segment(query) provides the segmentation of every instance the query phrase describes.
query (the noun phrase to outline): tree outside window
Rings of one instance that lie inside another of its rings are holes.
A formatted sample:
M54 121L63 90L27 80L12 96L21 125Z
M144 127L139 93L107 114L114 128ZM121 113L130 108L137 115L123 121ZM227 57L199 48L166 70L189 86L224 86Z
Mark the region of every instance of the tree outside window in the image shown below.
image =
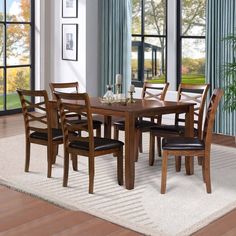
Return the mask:
M132 40L132 82L138 85L142 86L142 82L145 80L155 80L161 82L165 81L166 75L166 5L167 7L166 0L133 0L133 7Z
M32 39L33 35L32 15L32 6L33 0L2 0L0 3L0 113L5 114L12 110L16 110L20 108L20 102L15 88L31 89L33 83L32 72L33 68L32 61L32 47L33 43Z
M205 49L205 42L206 20L206 0L178 0L178 24L180 25L178 33L178 56L177 60L178 66L178 82L198 84L205 84L205 58L206 54Z

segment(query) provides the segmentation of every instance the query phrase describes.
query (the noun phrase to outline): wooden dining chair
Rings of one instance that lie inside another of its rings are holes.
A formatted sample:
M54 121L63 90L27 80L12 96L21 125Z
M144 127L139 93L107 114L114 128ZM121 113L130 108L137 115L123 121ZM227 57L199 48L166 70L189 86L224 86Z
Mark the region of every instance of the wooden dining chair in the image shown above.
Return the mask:
M25 168L25 172L29 172L30 156L30 149L31 143L47 146L47 164L48 162L47 171L47 177L50 178L52 170L52 165L55 161L58 147L58 145L63 143L63 138L62 129L52 128L51 111L50 105L48 100L48 96L46 90L42 90L38 91L17 89L20 98L24 120L25 129L26 151Z
M139 150L142 152L142 133L145 132L149 132L151 127L155 126L157 124L161 124L161 116L154 116L150 117L139 117L136 121L135 125L136 131L136 160L137 162ZM170 83L157 84L148 82L144 82L144 83L142 91L142 99L146 100L151 99L153 100L164 101L169 84ZM113 123L114 127L114 139L119 139L119 130L124 131L125 129L125 121L123 120L121 121L117 121Z
M194 156L201 157L203 161L202 166L203 179L206 184L207 193L211 193L211 189L210 166L210 156L212 136L212 132L215 116L217 109L219 103L223 94L223 90L219 89L215 89L211 97L207 111L204 125L203 134L203 138L196 137L190 138L192 137L177 137L179 138L172 137L163 139L162 147L163 151L162 167L161 188L161 192L163 195L166 191L167 166L168 158L169 155L178 156Z
M194 136L201 139L202 135L202 124L207 95L209 88L209 84L200 85L188 84L183 84L183 83L179 85L177 99L178 102L190 102L195 103L194 110ZM180 114L175 114L175 121L174 125L167 125L163 124L155 126L150 129L150 135L149 158L149 165L154 165L155 147L155 137L157 137L157 147L159 156L161 156L161 138L185 136L185 120L183 116L181 118ZM176 171L179 172L181 168L181 158L176 156ZM200 157L199 162L200 164Z
M123 186L123 147L124 143L120 141L116 140L98 137L94 137L93 130L93 123L91 111L90 104L89 96L85 93L80 94L60 93L54 93L57 99L60 112L61 122L63 130L64 138L64 167L63 186L66 187L68 183L69 161L69 154L72 154L73 161L77 162L77 155L86 156L88 157L89 169L89 193L93 193L94 185L95 163L95 157L104 155L109 154L114 154L109 157L117 156L117 168L118 184ZM66 114L73 112L75 116L81 116L86 118L87 123L71 123ZM80 132L82 135L75 135L73 134Z
M73 93L79 93L79 86L78 82L69 82L67 83L49 83L49 84L51 91L53 99L56 99L55 92ZM101 130L102 122L99 120L93 118L93 127L95 131L96 129L96 135L97 137L101 137ZM72 116L74 119L73 123L74 122L80 123L87 122L79 117L74 117L72 114ZM70 116L70 114L67 115Z

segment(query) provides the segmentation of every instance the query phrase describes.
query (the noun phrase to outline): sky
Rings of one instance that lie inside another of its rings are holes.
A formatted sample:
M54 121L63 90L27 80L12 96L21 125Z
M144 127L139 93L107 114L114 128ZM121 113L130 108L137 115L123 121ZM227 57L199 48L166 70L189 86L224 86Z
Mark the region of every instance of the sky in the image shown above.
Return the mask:
M10 14L14 14L18 12L19 12L19 6L20 0L6 0L7 13L8 12L10 12ZM4 0L0 0L0 11L3 12L4 6Z

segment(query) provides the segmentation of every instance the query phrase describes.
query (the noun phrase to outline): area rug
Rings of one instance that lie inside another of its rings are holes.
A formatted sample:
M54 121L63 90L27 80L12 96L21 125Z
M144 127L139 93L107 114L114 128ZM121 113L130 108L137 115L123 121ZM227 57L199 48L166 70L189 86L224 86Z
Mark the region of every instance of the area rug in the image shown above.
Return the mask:
M201 169L195 162L195 174L191 176L186 176L183 167L181 173L176 173L174 167L174 158L170 158L168 167L167 190L165 195L160 194L161 159L157 158L154 166L150 167L148 164L148 136L144 136L144 153L140 154L139 160L135 167L136 171L135 186L134 190L126 190L123 186L119 186L116 181L116 162L114 157L110 156L104 156L96 158L95 190L93 195L88 194L88 178L87 157L79 157L79 171L77 172L70 170L68 188L62 188L63 160L63 151L62 147L57 158L57 163L53 166L52 177L51 179L46 178L46 148L39 145L32 145L30 169L30 173L24 173L24 135L17 136L0 139L0 183L41 198L58 205L70 209L83 211L147 235L164 235L168 236L181 235L189 235L228 212L236 207L236 149L213 145L212 148L212 194L207 194L202 179Z

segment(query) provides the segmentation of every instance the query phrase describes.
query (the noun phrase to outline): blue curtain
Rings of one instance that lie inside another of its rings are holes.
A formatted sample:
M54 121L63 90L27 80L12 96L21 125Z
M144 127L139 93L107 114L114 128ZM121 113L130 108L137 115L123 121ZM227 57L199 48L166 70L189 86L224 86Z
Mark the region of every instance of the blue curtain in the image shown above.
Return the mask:
M236 56L232 47L224 38L229 35L235 34L236 30L236 0L207 0L207 30L206 34L207 36L207 53L206 74L208 82L211 84L211 93L214 88L220 87L221 88L225 88L229 82L230 78L226 79L225 77L227 76L224 72L223 66L227 63L231 63ZM230 135L236 135L236 112L232 112L224 110L224 102L223 100L218 111L215 124L215 132Z
M101 42L100 53L100 74L101 78L100 95L103 96L106 90L106 85L110 84L113 85L115 84L115 74L122 74L122 92L126 94L127 89L131 82L131 27L132 11L131 0L99 0L100 22L100 38Z

